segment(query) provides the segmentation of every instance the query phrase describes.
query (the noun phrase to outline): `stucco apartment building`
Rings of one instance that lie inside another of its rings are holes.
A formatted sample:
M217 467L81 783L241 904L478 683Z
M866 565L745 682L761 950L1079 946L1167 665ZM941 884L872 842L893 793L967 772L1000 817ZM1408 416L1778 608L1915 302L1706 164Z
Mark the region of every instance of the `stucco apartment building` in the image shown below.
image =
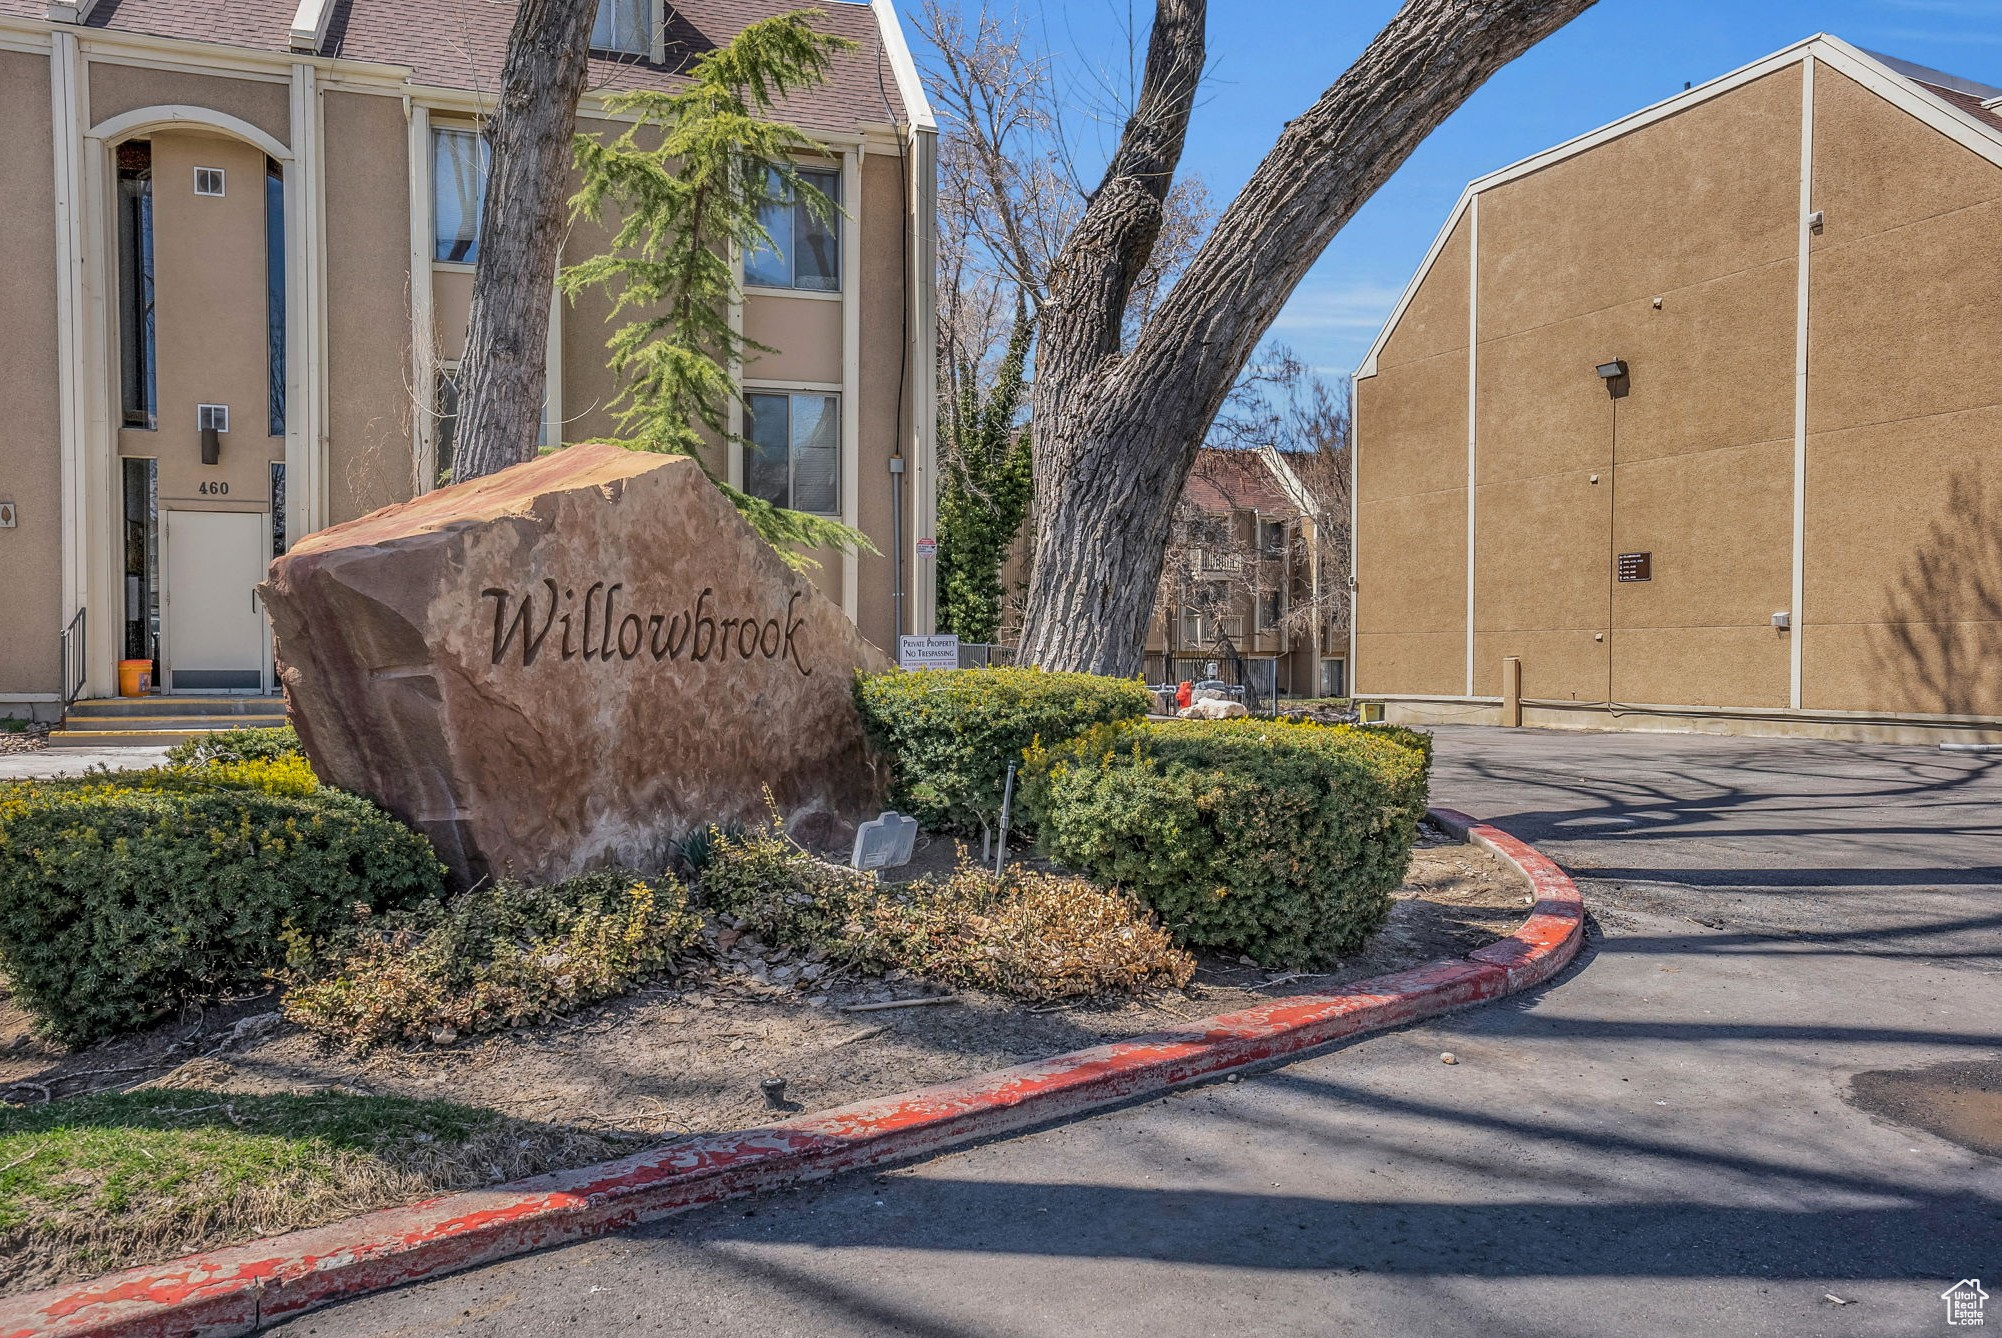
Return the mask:
M1907 739L2002 736L2002 91L1872 54L1822 35L1470 184L1357 375L1355 688L1397 720L1696 729Z
M463 350L487 158L477 127L499 79L513 6L470 0L0 0L0 530L0 713L51 715L71 696L111 693L117 660L157 656L166 691L261 691L271 687L270 636L251 592L272 555L298 536L429 489L449 466L456 368ZM827 559L817 579L877 643L932 626L932 583L914 543L933 529L932 294L935 128L891 2L821 2L822 25L855 41L823 86L794 95L780 111L827 149L808 165L845 211L832 227L782 208L767 220L784 245L745 258L744 334L777 350L744 367L751 449L731 449L715 468L752 492L860 526L883 555ZM582 130L606 131L603 96L622 87L672 87L688 62L758 18L792 9L780 0L601 0ZM544 442L576 441L612 432L605 296L553 303ZM566 262L607 246L605 231L579 222L565 241Z
M1261 696L1328 697L1345 695L1347 634L1328 611L1332 604L1321 598L1321 582L1335 577L1319 563L1319 504L1280 450L1202 448L1185 484L1164 567L1163 583L1145 643L1145 673L1149 683L1206 677L1221 637L1236 649ZM1219 663L1218 672L1228 677L1232 671Z

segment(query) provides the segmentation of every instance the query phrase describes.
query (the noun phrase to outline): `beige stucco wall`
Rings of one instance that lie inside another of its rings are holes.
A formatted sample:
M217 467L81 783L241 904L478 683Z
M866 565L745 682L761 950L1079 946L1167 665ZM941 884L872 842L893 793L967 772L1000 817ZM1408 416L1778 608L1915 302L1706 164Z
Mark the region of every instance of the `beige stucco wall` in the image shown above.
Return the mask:
M58 635L61 619L61 464L58 396L55 240L50 62L43 54L0 52L0 182L7 183L0 196L0 332L0 414L0 499L17 504L18 526L0 530L0 582L6 589L0 639L0 694L43 694L59 690Z
M201 106L227 114L252 124L282 143L290 143L289 124L290 89L288 80L230 77L128 66L96 59L89 66L89 113L93 125L121 113L144 107L175 105Z
M1791 487L1739 472L1752 462L1791 464L1791 449L1747 451L1790 440L1801 79L1795 66L1482 194L1480 216L1474 694L1498 695L1502 657L1522 656L1524 697L1580 701L1679 702L1692 690L1721 705L1785 705L1787 650L1767 620L1789 602ZM1621 586L1612 579L1615 553L1653 552L1653 579ZM1592 368L1617 356L1632 366L1631 394L1614 400Z
M2002 426L2002 169L1825 65L1817 66L1812 203L1826 223L1811 241L1804 599L1791 607L1802 68L1795 64L1479 195L1474 696L1498 696L1502 657L1522 657L1526 700L1786 711L1793 635L1802 638L1801 708L1812 711L2002 715L2002 473L1992 459ZM1449 559L1452 491L1464 486L1465 354L1453 355L1450 312L1465 307L1466 269L1457 232L1359 387L1358 690L1393 696L1454 695L1464 547ZM1591 369L1617 356L1631 365L1631 394L1612 400ZM1616 583L1612 559L1621 551L1653 554L1651 581ZM1794 633L1771 626L1776 612L1792 613Z
M1463 218L1450 235L1380 356L1377 375L1357 381L1354 401L1359 438L1368 445L1357 453L1356 652L1358 682L1408 685L1398 690L1427 695L1457 694L1465 689L1467 361L1471 227Z
M881 554L860 557L857 623L868 638L895 651L894 632L890 455L908 441L912 398L906 387L908 372L905 342L909 336L905 313L907 251L901 241L905 205L900 185L902 166L896 157L878 154L863 159L863 193L859 375L860 406L857 457L860 528L874 537ZM908 548L915 512L910 487L914 462L906 461L902 531ZM905 630L909 631L910 587L921 574L922 560L905 562Z
M157 458L161 509L262 510L269 506L269 463L285 457L285 438L269 434L265 249L265 154L243 142L215 134L180 130L152 134L157 374L156 428L120 431L121 454ZM229 405L231 430L222 438L218 465L202 465L196 406L205 403ZM195 166L220 167L226 172L223 197L196 196L192 186Z
M2002 715L2002 350L2002 169L1825 68L1816 81L1814 205L1825 214L1824 230L1812 240L1803 706L1836 709Z
M410 378L408 138L400 99L329 91L324 95L327 286L327 360L329 384L327 473L331 519L338 523L408 496L413 486L411 419L414 408Z
M747 351L745 379L797 383L838 383L841 379L842 302L821 297L779 294L770 290L751 290L745 294L743 328L747 341L769 347L772 352ZM879 221L875 210L870 210L867 225L872 232ZM897 270L893 234L889 270L893 273Z

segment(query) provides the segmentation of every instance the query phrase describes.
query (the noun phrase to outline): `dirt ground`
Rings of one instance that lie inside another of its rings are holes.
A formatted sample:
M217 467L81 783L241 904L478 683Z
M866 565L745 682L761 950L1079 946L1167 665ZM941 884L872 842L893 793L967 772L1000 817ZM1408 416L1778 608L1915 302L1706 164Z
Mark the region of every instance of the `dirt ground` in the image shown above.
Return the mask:
M960 1078L1009 1064L1177 1025L1286 995L1324 992L1347 982L1465 952L1511 933L1526 915L1525 887L1511 869L1481 850L1426 833L1387 927L1366 950L1328 974L1300 976L1207 957L1190 988L1097 1003L1032 1007L1002 997L964 992L952 1003L874 1011L843 1011L859 1005L935 995L937 991L909 978L851 978L806 959L784 956L749 939L709 938L700 964L650 988L549 1024L438 1046L417 1046L350 1056L279 1017L275 993L236 1001L158 1028L66 1055L33 1039L21 1010L0 998L0 1098L19 1103L146 1084L258 1093L322 1091L446 1099L582 1130L659 1137L727 1130L777 1117L760 1092L761 1079L783 1077L785 1110L812 1110ZM955 855L947 842L923 850L916 869L948 865Z

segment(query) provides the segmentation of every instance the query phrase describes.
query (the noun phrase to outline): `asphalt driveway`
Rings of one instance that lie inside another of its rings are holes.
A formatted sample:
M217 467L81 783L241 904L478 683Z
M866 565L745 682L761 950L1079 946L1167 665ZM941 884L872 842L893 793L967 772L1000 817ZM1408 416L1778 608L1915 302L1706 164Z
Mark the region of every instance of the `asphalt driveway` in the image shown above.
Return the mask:
M737 1204L324 1311L279 1329L286 1335L468 1334L958 1335L1669 1335L1893 1335L1949 1333L1941 1291L1967 1276L2002 1294L2002 1147L1991 1140L2002 1090L1983 1093L2002 1059L2002 758L1898 747L1696 737L1441 729L1433 798L1509 828L1578 873L1597 926L1582 960L1543 991L1346 1045L1237 1084L1214 1085L901 1169Z

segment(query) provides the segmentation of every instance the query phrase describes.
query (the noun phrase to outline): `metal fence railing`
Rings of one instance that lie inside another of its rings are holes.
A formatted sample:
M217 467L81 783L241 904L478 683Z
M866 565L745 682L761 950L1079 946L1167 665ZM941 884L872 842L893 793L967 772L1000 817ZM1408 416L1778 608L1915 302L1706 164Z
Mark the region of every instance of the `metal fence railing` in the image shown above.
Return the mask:
M1013 666L1016 661L1016 648L1007 645L961 642L958 648L958 668L965 669Z
M63 712L67 711L82 694L87 674L87 633L86 610L80 607L60 634L60 652L62 675L61 685Z

